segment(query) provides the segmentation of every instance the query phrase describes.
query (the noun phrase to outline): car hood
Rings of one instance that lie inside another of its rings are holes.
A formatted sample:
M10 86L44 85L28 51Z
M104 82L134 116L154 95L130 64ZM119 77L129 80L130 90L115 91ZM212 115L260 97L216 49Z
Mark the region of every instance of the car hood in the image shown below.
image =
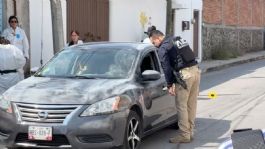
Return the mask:
M31 103L40 104L92 104L98 101L121 94L130 87L129 81L126 79L73 79L51 78L35 77L31 77L27 79L20 82L16 85L8 90L3 95L8 99L15 102Z

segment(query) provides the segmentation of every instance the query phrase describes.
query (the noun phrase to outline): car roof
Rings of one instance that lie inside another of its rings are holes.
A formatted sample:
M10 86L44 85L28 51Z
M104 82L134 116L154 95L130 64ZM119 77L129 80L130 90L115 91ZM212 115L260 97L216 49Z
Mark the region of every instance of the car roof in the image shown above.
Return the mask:
M144 43L138 42L91 42L82 44L75 45L64 49L80 48L81 49L92 48L96 48L113 47L117 47L121 46L135 49L139 51L143 51L145 49L153 48L155 47L151 44Z

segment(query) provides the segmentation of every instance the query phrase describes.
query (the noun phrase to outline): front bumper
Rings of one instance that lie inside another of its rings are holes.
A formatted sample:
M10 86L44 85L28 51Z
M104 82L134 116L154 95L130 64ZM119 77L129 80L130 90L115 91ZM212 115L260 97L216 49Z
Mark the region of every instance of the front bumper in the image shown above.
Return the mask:
M79 117L79 113L74 114L69 118L67 123L61 124L40 124L34 123L30 124L24 123L19 122L15 114L11 114L4 112L0 110L0 144L10 147L43 148L58 148L91 149L100 149L116 147L121 146L123 143L128 113L128 111L121 112L108 115L95 116L87 117ZM28 129L29 126L45 126L52 127L53 131L53 141L49 142L43 141L32 141L27 139Z

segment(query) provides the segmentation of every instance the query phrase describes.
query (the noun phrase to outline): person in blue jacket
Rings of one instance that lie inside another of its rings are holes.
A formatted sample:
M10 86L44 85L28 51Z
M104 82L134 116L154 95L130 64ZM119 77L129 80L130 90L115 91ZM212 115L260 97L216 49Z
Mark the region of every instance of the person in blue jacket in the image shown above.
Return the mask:
M176 108L178 113L178 119L179 133L174 137L169 140L172 143L187 143L191 141L193 137L194 132L196 112L197 102L197 96L199 91L200 73L194 54L190 48L188 43L180 37L169 36L165 36L161 31L155 30L150 33L150 39L152 43L158 48L158 53L161 64L164 72L169 94L175 97L176 104ZM186 86L185 86L177 80L182 80ZM180 74L180 78L175 74Z

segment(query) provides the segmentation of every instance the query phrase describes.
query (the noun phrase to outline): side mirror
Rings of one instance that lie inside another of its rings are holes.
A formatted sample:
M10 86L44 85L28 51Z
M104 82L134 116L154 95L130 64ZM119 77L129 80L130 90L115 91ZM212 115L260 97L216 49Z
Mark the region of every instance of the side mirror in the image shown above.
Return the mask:
M30 69L30 74L33 75L39 70L39 67L34 67Z
M142 74L143 79L144 81L148 81L157 80L161 78L161 74L157 71L153 70L145 70Z

